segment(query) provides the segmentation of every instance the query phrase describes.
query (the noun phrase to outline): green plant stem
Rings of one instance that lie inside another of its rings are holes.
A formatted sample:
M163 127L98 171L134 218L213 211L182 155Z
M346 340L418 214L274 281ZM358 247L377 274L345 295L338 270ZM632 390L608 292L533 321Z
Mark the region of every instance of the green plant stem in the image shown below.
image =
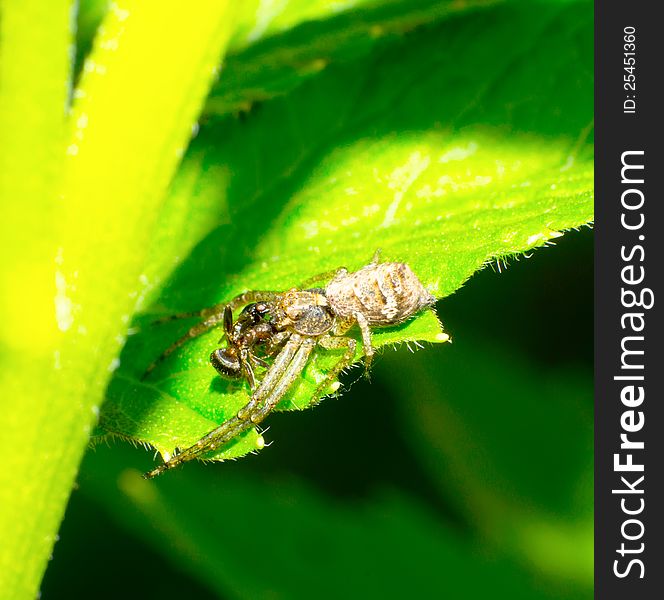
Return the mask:
M53 271L55 192L64 157L62 150L65 137L66 105L69 91L70 47L72 41L70 0L56 0L46 3L39 0L8 0L0 3L0 202L3 208L0 223L3 257L0 267L0 390L0 434L4 448L0 473L0 598L33 598L56 534L72 482L74 466L61 475L59 463L65 441L59 430L60 413L67 414L64 402L57 401L54 392L53 358L59 332L52 315L55 290ZM62 478L60 484L54 484L54 478Z
M2 433L5 451L1 474L3 543L0 552L0 591L6 598L33 598L37 591L84 450L126 334L129 318L145 284L141 277L145 250L166 188L176 168L232 31L231 2L212 0L198 3L195 11L170 2L128 0L116 3L104 20L74 98L67 138L54 161L24 153L1 188L4 201L12 206L15 225L28 221L22 232L36 235L14 251L18 260L34 241L42 249L36 269L43 279L26 281L26 297L11 303L13 321L3 334L1 378L12 405L4 408ZM44 4L32 1L32 11L26 9L26 2L3 5L1 33L3 64L17 60L18 49L35 55L22 57L15 80L3 76L3 120L17 119L21 99L12 100L13 86L37 102L55 96L33 90L42 73L30 70L31 61L68 59L69 30L53 18L54 7L38 18ZM43 231L28 219L43 204L56 212L55 244L39 237ZM20 186L33 176L28 170L34 167L46 183L22 196ZM61 182L52 175L54 165L66 155ZM54 28L62 33L58 47L38 40L51 38ZM8 291L17 273L9 269L1 281ZM59 2L65 25L69 23L69 3ZM53 257L50 248L56 248L56 290L53 286ZM35 144L41 143L38 129L33 131ZM27 323L27 333L14 324ZM65 105L64 94L60 94L60 111ZM44 325L39 335L33 322ZM29 41L20 40L30 30ZM55 294L56 318L52 317ZM43 59L57 53L60 58Z

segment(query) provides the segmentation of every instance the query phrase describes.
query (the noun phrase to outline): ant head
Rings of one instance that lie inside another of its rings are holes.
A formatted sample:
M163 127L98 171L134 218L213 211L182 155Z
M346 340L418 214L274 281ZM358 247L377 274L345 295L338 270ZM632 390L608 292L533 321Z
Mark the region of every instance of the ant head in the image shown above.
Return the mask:
M264 320L266 316L270 315L271 309L270 303L262 302L258 302L247 305L243 311L243 314L247 316L251 320L252 324L256 324Z

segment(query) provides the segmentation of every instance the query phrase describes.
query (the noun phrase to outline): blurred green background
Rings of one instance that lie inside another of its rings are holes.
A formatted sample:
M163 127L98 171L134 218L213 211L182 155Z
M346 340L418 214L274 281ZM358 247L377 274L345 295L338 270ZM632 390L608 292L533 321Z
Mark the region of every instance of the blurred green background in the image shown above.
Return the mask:
M217 465L191 464L156 481L156 490L137 476L152 464L152 454L120 442L88 451L42 589L42 598L101 597L339 598L343 597L540 598L590 598L592 594L592 232L586 229L564 235L555 246L514 262L505 270L486 268L437 307L454 343L411 352L405 347L381 352L369 383L354 369L343 381L357 380L342 397L326 399L316 410L271 415L267 437L274 444L259 455Z

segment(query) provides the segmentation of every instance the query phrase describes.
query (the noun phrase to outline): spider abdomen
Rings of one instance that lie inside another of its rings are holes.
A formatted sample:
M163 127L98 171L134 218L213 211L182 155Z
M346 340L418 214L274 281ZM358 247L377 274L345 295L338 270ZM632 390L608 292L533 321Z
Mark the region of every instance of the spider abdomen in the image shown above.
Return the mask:
M370 326L387 326L402 323L422 309L433 304L435 300L406 263L372 263L353 273L342 272L329 283L325 290L327 298L335 314L342 319L352 319L354 315L361 314Z

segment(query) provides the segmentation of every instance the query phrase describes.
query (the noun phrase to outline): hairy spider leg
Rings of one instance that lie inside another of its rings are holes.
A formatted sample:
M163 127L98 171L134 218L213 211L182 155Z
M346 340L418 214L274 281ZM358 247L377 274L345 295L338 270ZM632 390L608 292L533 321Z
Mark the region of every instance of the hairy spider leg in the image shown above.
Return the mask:
M324 380L318 386L313 396L315 405L321 402L325 389L334 382L345 368L351 365L355 356L357 344L356 340L352 338L342 337L337 337L327 334L319 339L318 343L324 348L330 350L346 348L346 350L344 354L335 365L327 374Z
M167 461L144 475L145 479L150 479L183 463L202 455L227 442L254 425L247 417L258 403L270 393L289 364L294 358L299 346L299 339L295 338L285 345L272 367L268 372L258 388L254 393L249 403L233 417L227 420L218 427L203 437L190 447L184 450Z
M299 342L300 345L293 359L284 374L275 385L269 396L266 397L262 404L258 404L250 414L246 415L253 424L257 424L262 422L276 406L292 386L307 365L310 356L316 344L316 340L308 337L301 338L298 334L293 334L293 337L300 338Z
M207 434L193 445L187 448L167 461L148 472L143 475L143 479L151 479L183 463L193 459L233 439L251 426L251 424L235 416L227 420L218 427Z
M348 272L346 268L342 267L333 270L318 274L305 280L304 282L301 282L297 289L303 290L313 288L315 283L318 283L323 281L332 279L340 274L345 274Z
M274 298L278 293L273 291L249 291L238 295L228 302L219 303L212 306L197 310L172 314L158 318L151 322L151 325L159 325L172 321L193 318L207 317L213 314L223 313L225 307L230 305L233 310L244 304L248 304L252 302L268 301Z
M280 380L289 369L289 365L294 361L296 353L304 343L312 348L315 344L314 340L304 338L298 334L292 334L281 351L276 357L272 365L266 372L258 388L246 405L238 411L237 416L243 420L249 420L257 406L261 404L265 397L269 396L278 385Z
M339 320L334 330L335 336L341 336L352 328L356 323L360 331L364 355L364 376L370 380L370 374L369 369L372 363L375 354L375 350L371 340L371 330L365 317L360 313L353 313L352 317L345 320Z
M282 294L279 292L263 290L254 290L245 292L236 296L226 303L226 305L230 306L231 310L234 311L241 306L256 302L268 302L276 298Z
M150 364L142 375L141 380L145 380L153 370L173 353L188 341L203 334L209 330L217 326L223 319L223 313L216 313L211 315L202 322L190 328L185 335L181 337L172 344L167 349L163 351L161 355Z
M156 319L149 324L152 326L156 326L173 321L194 318L208 317L213 314L222 313L226 303L222 303L194 311L182 312L164 316Z
M235 297L228 302L203 309L197 312L189 313L181 313L155 321L156 324L180 319L196 317L206 317L204 321L190 328L187 333L178 339L148 366L140 380L146 379L151 372L169 356L187 342L218 326L224 319L225 308L230 306L231 312L240 306L253 302L270 301L278 294L272 291L249 291Z
M336 269L321 273L307 279L299 285L299 289L306 289L314 287L314 284L323 281L328 280L328 281L336 277L348 275L348 269L345 267L341 267ZM381 249L377 249L372 257L371 264L378 264L380 260Z
M246 430L259 423L269 414L283 397L304 368L317 341L294 334L286 344L247 405L234 417L226 421L191 446L144 475L145 479L151 479L166 471L215 449L225 444Z
M371 339L371 333L369 325L364 315L360 313L355 313L353 316L360 330L362 340L364 355L364 367L365 369L364 374L367 379L370 379L369 369L372 363L375 352Z

